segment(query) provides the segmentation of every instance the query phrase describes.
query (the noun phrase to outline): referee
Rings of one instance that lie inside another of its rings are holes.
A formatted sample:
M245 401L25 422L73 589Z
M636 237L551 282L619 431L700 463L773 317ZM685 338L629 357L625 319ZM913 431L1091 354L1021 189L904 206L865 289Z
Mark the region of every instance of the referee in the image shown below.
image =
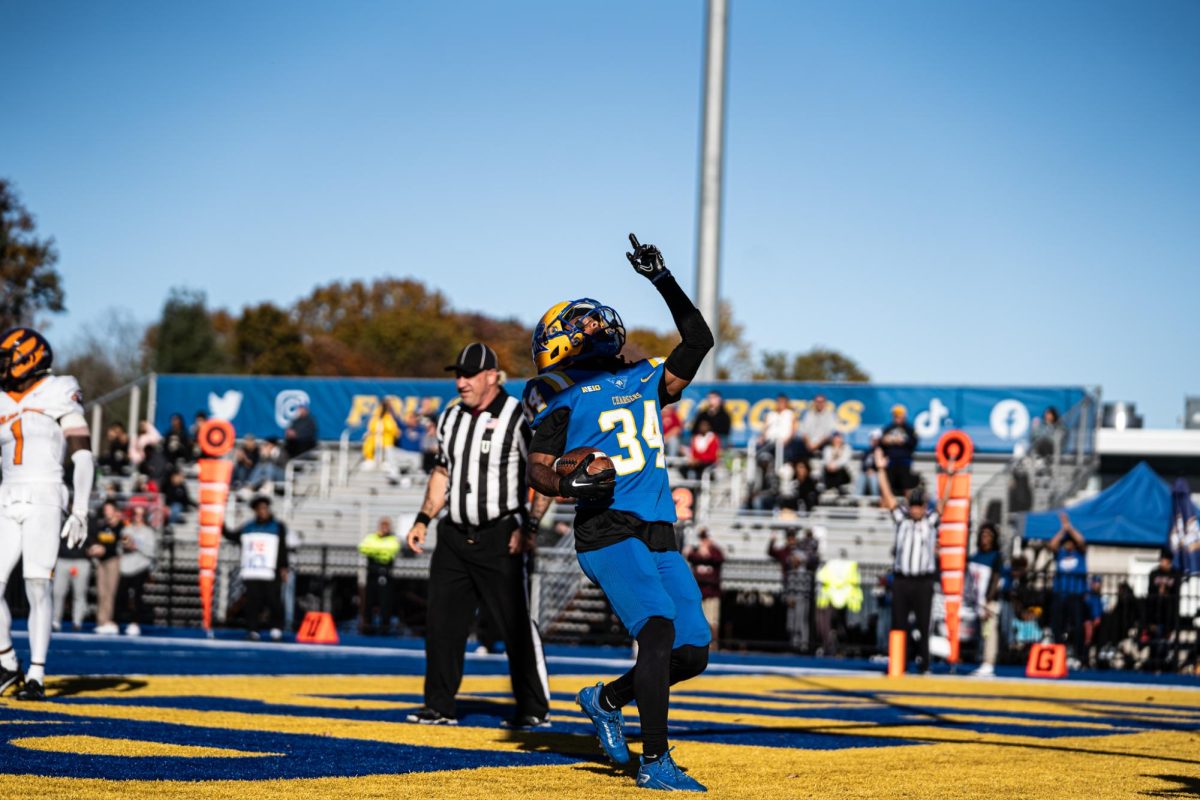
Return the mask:
M527 511L526 463L531 435L518 400L501 387L496 353L478 341L465 347L447 371L455 371L459 400L448 404L437 423L438 455L418 518L406 538L410 548L420 554L430 521L445 509L449 512L440 522L430 568L426 646L425 707L407 716L408 721L426 724L456 724L455 696L461 684L467 633L482 603L499 627L506 645L516 711L505 727L524 729L548 725L548 682L540 637L529 612L526 566L538 524L551 499L538 494Z
M925 490L919 486L910 491L907 503L893 493L888 471L888 461L881 450L876 449L875 458L883 507L889 511L895 526L895 553L893 567L893 608L891 630L909 631L909 613L916 615L917 672L928 672L930 627L934 586L938 571L937 554L937 527L946 502L944 497L938 500L936 510L928 512Z

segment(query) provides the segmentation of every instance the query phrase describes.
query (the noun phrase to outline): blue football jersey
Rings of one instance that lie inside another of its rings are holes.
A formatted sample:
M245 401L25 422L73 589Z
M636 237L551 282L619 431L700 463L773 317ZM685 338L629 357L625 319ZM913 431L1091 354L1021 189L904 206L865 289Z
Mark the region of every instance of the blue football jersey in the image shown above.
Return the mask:
M565 451L588 445L601 450L612 459L617 473L614 495L609 503L579 501L580 508L609 508L630 513L645 521L675 523L676 517L666 468L658 394L666 359L654 358L625 366L616 372L572 367L541 375L528 382L523 399L531 427L535 428L556 409L565 408L570 412Z

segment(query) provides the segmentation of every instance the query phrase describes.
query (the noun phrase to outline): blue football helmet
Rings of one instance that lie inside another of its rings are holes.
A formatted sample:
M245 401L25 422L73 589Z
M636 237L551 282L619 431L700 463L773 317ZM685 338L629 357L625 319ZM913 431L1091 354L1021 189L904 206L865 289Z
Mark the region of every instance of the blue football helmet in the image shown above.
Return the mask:
M626 338L625 326L616 310L587 297L576 300L559 302L546 311L535 328L532 339L532 358L539 374L561 368L583 358L615 356L623 349Z

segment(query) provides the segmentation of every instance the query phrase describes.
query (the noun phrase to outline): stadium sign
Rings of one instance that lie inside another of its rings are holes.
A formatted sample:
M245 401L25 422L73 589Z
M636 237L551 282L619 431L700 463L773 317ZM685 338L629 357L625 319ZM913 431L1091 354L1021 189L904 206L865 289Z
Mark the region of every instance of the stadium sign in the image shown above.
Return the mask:
M991 387L936 385L840 384L763 382L695 384L688 388L677 407L686 424L709 389L721 392L732 422L731 443L741 447L758 434L778 394L786 394L799 414L817 393L825 395L836 410L838 425L854 448L865 448L871 432L888 424L893 405L904 405L918 434L922 451L931 451L940 433L955 428L967 432L981 453L1008 453L1028 441L1032 421L1051 405L1066 413L1086 396L1083 387ZM181 413L188 417L198 411L233 422L239 433L253 433L261 437L280 436L300 404L308 404L324 439L335 440L346 430L354 440L360 438L381 403L386 403L400 421L413 414L434 414L457 395L451 379L321 378L196 375L161 375L157 377L156 427L165 431L171 413ZM507 388L518 395L524 383L513 379Z

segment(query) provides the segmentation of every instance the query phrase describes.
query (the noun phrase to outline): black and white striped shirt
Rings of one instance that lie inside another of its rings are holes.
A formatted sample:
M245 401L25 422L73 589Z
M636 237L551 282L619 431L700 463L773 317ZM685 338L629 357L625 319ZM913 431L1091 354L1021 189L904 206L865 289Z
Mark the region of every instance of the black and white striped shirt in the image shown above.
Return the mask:
M451 521L460 525L480 526L523 511L527 498L526 465L531 432L524 418L519 400L501 389L494 401L476 414L456 400L444 409L438 420L437 435L439 448L438 464L445 467L449 474L447 509Z
M937 571L937 528L940 517L936 511L930 511L920 520L915 520L910 516L908 507L901 502L890 512L896 527L894 570L896 575L911 576L934 575Z

